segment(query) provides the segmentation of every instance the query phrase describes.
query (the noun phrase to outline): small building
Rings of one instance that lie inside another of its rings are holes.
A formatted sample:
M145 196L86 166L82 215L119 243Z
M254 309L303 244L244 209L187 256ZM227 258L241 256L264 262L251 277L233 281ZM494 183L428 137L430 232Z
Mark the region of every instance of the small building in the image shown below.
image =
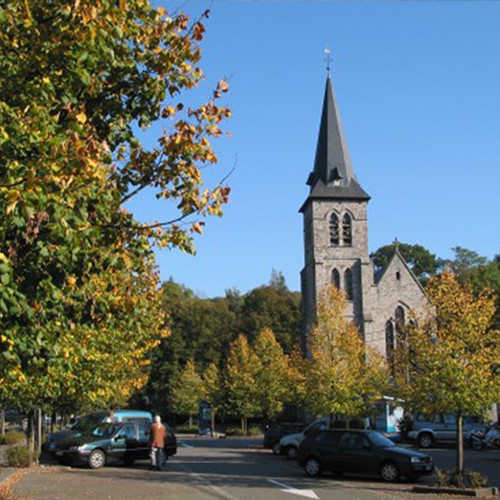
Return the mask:
M376 274L369 256L368 235L368 204L370 197L362 187L354 172L330 76L328 75L326 85L314 166L307 180L310 192L300 210L303 216L305 255L305 264L301 274L301 285L303 305L305 336L309 331L315 319L317 302L322 289L332 284L343 289L348 300L348 315L357 326L367 345L374 347L389 358L395 346L398 327L408 321L410 309L420 312L426 303L425 292L397 248L388 266Z

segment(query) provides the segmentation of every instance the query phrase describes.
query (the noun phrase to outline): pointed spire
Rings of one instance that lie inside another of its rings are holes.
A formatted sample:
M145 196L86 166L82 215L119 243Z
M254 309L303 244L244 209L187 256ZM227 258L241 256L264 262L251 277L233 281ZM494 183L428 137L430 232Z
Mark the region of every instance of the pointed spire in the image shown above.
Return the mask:
M328 74L324 97L320 128L318 138L315 163L313 174L316 179L321 179L326 185L331 184L334 180L333 175L336 170L337 177L341 179L341 185L347 186L351 179L357 180L352 168L350 156L336 101L330 76Z
M314 168L308 179L307 184L311 186L311 196L369 199L368 195L361 188L354 173L348 148L331 80L330 74L328 74L326 84Z

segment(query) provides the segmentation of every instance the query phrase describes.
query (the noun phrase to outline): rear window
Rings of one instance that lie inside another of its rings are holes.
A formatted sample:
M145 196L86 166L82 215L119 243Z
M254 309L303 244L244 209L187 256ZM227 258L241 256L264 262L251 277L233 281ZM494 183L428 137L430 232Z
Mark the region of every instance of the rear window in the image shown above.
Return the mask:
M108 412L97 412L99 413L94 413L84 416L77 421L71 428L72 430L77 431L86 431L93 427L97 424L101 423L106 417L108 414Z

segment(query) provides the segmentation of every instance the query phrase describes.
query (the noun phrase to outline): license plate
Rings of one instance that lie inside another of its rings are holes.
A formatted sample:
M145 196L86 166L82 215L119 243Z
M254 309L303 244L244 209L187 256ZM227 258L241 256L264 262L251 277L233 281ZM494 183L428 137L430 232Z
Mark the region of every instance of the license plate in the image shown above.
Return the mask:
M427 470L431 470L432 469L432 465L428 464L429 465L426 465L425 469Z
M63 452L61 451L56 451L56 456L62 456L63 454Z

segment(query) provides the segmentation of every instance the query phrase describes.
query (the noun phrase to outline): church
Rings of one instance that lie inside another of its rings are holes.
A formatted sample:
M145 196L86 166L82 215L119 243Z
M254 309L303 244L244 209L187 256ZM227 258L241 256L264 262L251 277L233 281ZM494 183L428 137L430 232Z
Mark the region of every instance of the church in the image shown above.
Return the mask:
M426 303L426 297L422 287L396 247L393 257L386 268L376 273L369 256L368 233L368 204L370 197L362 187L353 169L330 75L328 74L324 98L314 166L307 180L310 192L300 210L303 215L305 262L301 275L301 285L305 336L309 331L314 322L317 303L323 289L332 284L344 290L348 303L347 316L353 320L367 344L377 349L389 359L396 342L396 333L399 327L409 320L409 310L421 312Z

